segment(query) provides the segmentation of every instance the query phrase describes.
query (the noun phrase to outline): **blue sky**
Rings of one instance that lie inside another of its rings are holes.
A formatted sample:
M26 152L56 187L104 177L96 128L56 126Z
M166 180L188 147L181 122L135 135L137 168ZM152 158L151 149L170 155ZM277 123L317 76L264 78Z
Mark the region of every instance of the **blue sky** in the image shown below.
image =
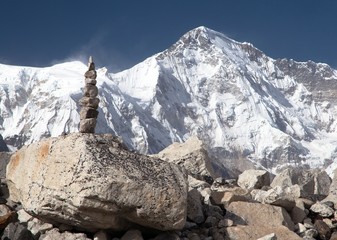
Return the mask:
M93 55L100 66L107 66L112 71L118 71L132 66L150 56L167 48L176 41L186 32L194 28L202 25L223 33L236 40L249 42L273 58L291 58L298 61L312 60L316 62L325 62L337 68L337 1L291 0L181 0L162 1L158 0L100 0L96 1L82 0L33 0L29 1L3 0L1 4L0 25L0 63L34 66L47 66L62 61L76 59L84 60L89 54Z

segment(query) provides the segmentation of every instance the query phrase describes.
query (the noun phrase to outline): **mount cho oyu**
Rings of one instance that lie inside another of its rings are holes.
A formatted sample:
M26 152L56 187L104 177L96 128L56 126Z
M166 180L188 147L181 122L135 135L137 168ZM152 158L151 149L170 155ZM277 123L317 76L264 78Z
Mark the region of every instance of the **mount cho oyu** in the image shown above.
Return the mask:
M220 33L204 27L199 27L186 33L174 44L166 50L148 58L130 69L117 73L110 73L104 68L98 70L97 85L99 89L100 107L96 133L112 133L122 137L125 143L131 148L142 153L156 153L172 143L184 141L195 134L206 144L218 173L225 174L225 169L234 171L249 168L253 165L274 171L286 165L328 166L335 160L337 151L337 123L335 118L337 111L337 72L325 63L301 62L284 59L272 59L249 43L241 43L233 40ZM79 108L78 101L81 97L86 66L80 62L68 62L44 68L40 68L0 65L0 132L7 144L14 149L48 136L57 136L61 134L78 131L79 117Z

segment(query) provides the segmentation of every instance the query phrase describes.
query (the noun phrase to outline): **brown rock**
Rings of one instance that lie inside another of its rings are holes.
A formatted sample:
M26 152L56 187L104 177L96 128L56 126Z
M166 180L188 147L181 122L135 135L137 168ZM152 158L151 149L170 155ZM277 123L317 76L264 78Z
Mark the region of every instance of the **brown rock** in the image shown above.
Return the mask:
M11 222L16 214L10 210L10 208L4 204L1 204L0 207L0 229L5 229L7 225Z
M95 86L90 84L86 84L84 90L84 96L92 98L95 98L98 94L98 88Z
M97 85L95 84L97 84L97 80L88 78L85 79L85 84Z
M100 101L98 98L82 97L84 98L81 98L79 102L80 104L80 106L84 107L88 107L92 108L97 109Z
M208 155L207 151L202 141L194 136L189 138L186 142L182 143L174 143L169 146L154 156L162 159L166 161L174 163L184 167L191 175L214 175L211 160Z
M156 236L153 240L180 240L179 236L175 233L168 232L164 232Z
M80 113L80 120L92 118L97 118L98 114L98 111L96 109L87 107L82 107Z
M250 170L246 170L241 174L239 175L237 184L242 188L250 190L255 189L260 189L264 186L269 186L270 184L270 179L269 174L267 171L263 170L259 170L249 169Z
M324 221L320 220L316 220L314 224L315 227L318 232L320 239L330 239L331 233L331 231L329 227Z
M216 205L220 205L221 204L225 206L223 207L227 207L230 203L237 201L248 201L249 197L249 193L248 190L240 188L241 187L235 187L233 188L228 188L228 190L221 192L212 191L211 196L211 198Z
M275 177L271 184L272 187L280 186L282 187L291 186L297 184L301 187L301 197L316 197L321 198L329 194L328 193L329 187L331 183L331 180L325 171L323 171L320 169L311 169L291 168L287 168Z
M127 231L122 237L121 240L143 240L142 233L138 230L131 230Z
M89 72L91 70L95 70L95 66L94 62L89 62L88 66Z
M205 221L205 218L202 207L202 197L198 190L194 189L193 189L188 192L187 205L187 217L192 221L199 224Z
M245 220L248 225L255 226L262 226L277 227L281 225L288 227L292 232L294 229L294 224L291 219L289 215L284 208L279 207L265 204L258 203L244 202L232 202L226 210L240 217ZM264 234L265 235L268 233Z
M1 234L1 238L3 239L30 240L34 240L36 239L28 229L22 224L18 222L12 222L7 225L7 226L3 231ZM38 239L44 239L42 237Z
M221 240L225 240L225 228L221 229L219 229L215 227L213 228L212 228L210 232L212 237L214 238L212 239Z
M80 121L80 125L79 132L84 133L94 133L95 131L96 122L97 122L96 118L90 118L88 119L84 119Z
M333 232L330 238L330 240L337 240L337 232Z
M85 73L84 77L85 75L85 78L96 79L97 75L97 74L95 70L89 70Z

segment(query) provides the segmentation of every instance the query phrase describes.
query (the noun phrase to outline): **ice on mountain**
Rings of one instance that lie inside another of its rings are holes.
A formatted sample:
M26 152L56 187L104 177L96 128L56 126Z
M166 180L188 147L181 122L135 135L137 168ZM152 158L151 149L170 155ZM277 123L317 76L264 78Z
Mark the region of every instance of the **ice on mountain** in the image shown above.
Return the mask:
M238 42L206 27L199 27L187 33L168 49L151 57L129 69L118 73L111 74L104 68L97 70L97 85L99 89L100 106L96 132L101 133L109 132L122 137L129 147L143 153L156 153L175 141L185 141L189 136L196 135L205 142L211 155L217 166L227 166L241 170L252 164L273 170L283 166L300 164L314 166L322 166L328 161L334 161L336 157L337 123L334 117L337 112L336 104L337 72L327 65L283 59L273 60L251 44ZM35 68L0 65L0 93L1 127L0 132L8 143L17 146L35 141L46 136L56 136L60 134L77 131L79 119L77 102L81 96L81 89L83 85L83 74L87 67L81 61L59 64L46 68Z

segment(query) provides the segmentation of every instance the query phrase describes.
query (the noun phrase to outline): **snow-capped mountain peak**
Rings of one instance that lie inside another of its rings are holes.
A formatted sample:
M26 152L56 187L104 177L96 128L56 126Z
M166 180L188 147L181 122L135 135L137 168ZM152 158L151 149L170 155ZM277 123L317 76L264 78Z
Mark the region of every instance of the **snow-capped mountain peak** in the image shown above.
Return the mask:
M156 153L175 141L184 141L191 136L195 135L205 142L212 157L215 168L222 174L251 167L253 165L272 170L291 164L318 166L331 164L336 156L336 102L337 72L325 64L318 64L310 61L302 63L285 59L273 60L249 43L241 43L231 39L223 34L202 26L192 30L185 34L168 49L149 58L129 69L115 74L109 74L106 69L97 70L100 102L100 111L97 128L98 133L110 132L122 137L128 146L142 153ZM76 131L79 120L78 111L78 102L83 84L83 75L87 67L79 62L72 62L41 69L0 65L0 87L1 133L8 144L17 146L34 141L42 137Z

